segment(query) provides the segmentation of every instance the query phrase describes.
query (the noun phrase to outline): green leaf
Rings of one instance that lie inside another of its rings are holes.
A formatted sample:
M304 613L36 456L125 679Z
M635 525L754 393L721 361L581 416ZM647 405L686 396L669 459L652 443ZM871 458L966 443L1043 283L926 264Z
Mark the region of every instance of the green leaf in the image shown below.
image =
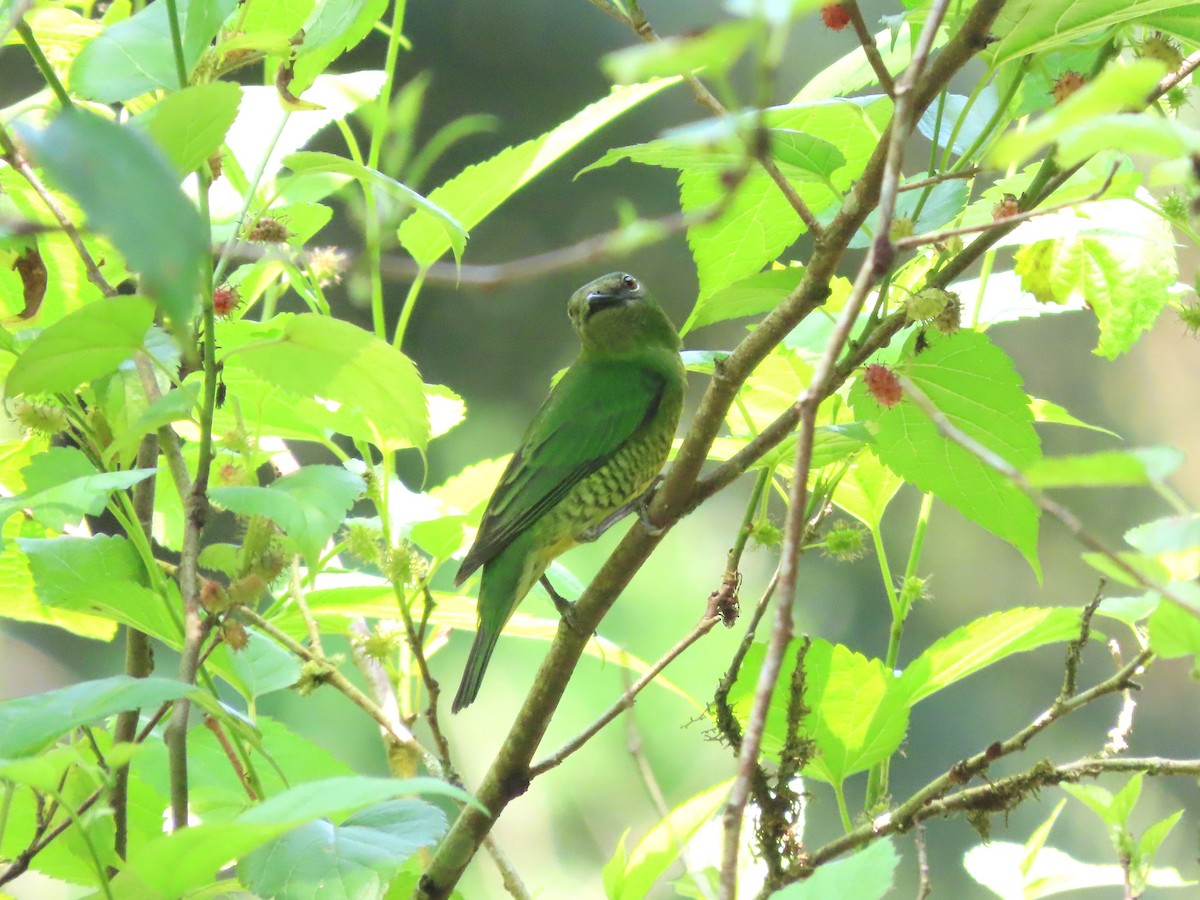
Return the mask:
M403 353L350 322L314 314L279 317L264 331L268 339L243 346L226 356L226 366L248 369L269 383L306 398L317 397L340 404L339 413L356 412L366 418L375 446L388 451L411 447L424 451L429 438L429 416L421 380L414 365Z
M53 529L61 531L67 524L76 522L85 515L98 515L104 508L112 492L127 488L155 474L154 468L98 473L84 453L76 448L54 447L34 457L23 472L27 488L25 494L0 500L0 522L5 520L19 510L30 509L34 518Z
M382 897L392 875L419 849L433 845L444 835L447 825L445 813L426 802L409 799L389 801L357 812L338 825L323 819L300 826L248 854L238 865L239 880L258 895L283 900L317 900L334 895L346 897Z
M244 516L260 515L272 519L295 542L308 562L309 567L315 569L323 546L332 535L365 486L361 478L339 466L323 465L308 465L273 482L269 487L245 486L216 487L210 490L210 497L215 504Z
M1137 113L1117 113L1095 116L1075 126L1058 137L1055 160L1064 168L1079 163L1102 151L1116 151L1127 154L1147 155L1159 158L1178 159L1200 150L1200 133L1175 120L1162 118L1157 111Z
M761 24L751 21L728 21L713 26L697 34L684 37L666 37L659 40L609 53L601 61L601 67L611 80L618 84L631 84L655 78L689 74L702 68L712 75L720 76L726 73L745 51L750 42L761 30Z
M303 41L298 47L291 90L298 96L335 60L360 43L384 17L388 7L388 0L321 0L303 26Z
M253 630L249 630L246 647L236 651L230 650L227 644L223 644L209 657L209 666L240 693L248 702L264 695L292 687L300 678L302 673L301 664L295 655L279 646L275 641Z
M731 199L722 172L704 168L685 168L680 175L680 202L685 213L701 214L720 202L727 205L717 220L696 225L688 229L688 240L698 270L701 299L755 273L780 256L805 229L801 219L767 174L752 170L735 189ZM764 111L765 126L817 136L835 149L844 163L835 168L827 183L805 177L793 186L815 215L834 204L861 173L892 109L888 99L868 97L827 103L814 103L772 108ZM838 158L830 157L831 166Z
M110 373L142 347L154 316L154 306L142 297L119 296L89 303L47 328L21 354L9 372L5 385L5 395L73 392L78 386Z
M932 644L903 671L902 680L910 695L909 702L913 705L940 690L1003 659L1051 643L1067 642L1078 638L1080 631L1080 611L1074 608L1061 607L1057 608L1014 608L990 615L959 628Z
M303 147L321 130L377 98L385 79L383 71L368 70L318 77L306 94L306 100L319 104L323 108L296 114L284 109L274 86L243 86L238 116L226 135L226 145L246 173L262 168L264 174L263 185L270 185L275 179L285 157ZM256 0L248 8L248 18L260 5ZM322 197L288 197L293 200L303 199L316 200Z
M1166 659L1191 656L1195 659L1194 665L1200 672L1200 613L1187 611L1172 603L1162 602L1151 615L1148 622L1151 649L1158 655Z
M867 59L864 51L860 45L808 80L791 102L808 102L846 96L869 86L877 85L879 81L874 68ZM901 26L899 35L895 35L889 28L875 33L874 42L888 71L894 74L904 70L910 62L913 43L908 21ZM934 48L940 47L948 37L948 29L939 29L934 41Z
M878 900L889 893L894 883L894 877L900 858L891 840L884 838L873 842L865 848L852 855L821 866L806 880L792 884L772 894L773 900L833 900L850 897L860 900Z
M1125 540L1137 549L1155 558L1166 567L1172 580L1187 581L1200 577L1200 514L1191 514L1162 518L1136 527L1125 533Z
M604 868L613 867L612 877L605 877L606 896L612 900L642 900L676 860L687 843L704 824L712 819L725 802L733 780L727 780L692 797L675 808L640 840L625 859L623 835L611 862ZM624 868L617 876L618 854Z
M759 315L770 311L798 286L804 275L805 269L799 265L759 273L699 299L681 330L681 334L721 321Z
M148 5L129 18L111 25L84 47L71 66L70 79L71 91L81 97L106 103L119 103L153 90L173 90L186 87L179 82L166 3ZM237 0L178 0L177 4L185 67L189 73L217 33L222 23L235 9Z
M804 702L809 711L800 722L800 737L813 740L815 753L803 773L836 786L856 772L863 771L893 754L905 737L908 721L907 693L899 679L885 671L882 661L857 654L848 648L814 638L805 657ZM786 717L792 676L800 641L791 642L771 700L763 741L764 752L777 755L786 741ZM756 643L750 648L730 696L730 703L743 726L749 716L758 675L765 653L765 646Z
M510 197L579 143L614 118L678 80L664 79L650 83L617 88L607 97L590 105L552 130L536 138L506 149L484 162L470 166L429 194L427 199L451 215L466 229L473 228ZM426 212L419 210L401 224L398 233L400 241L420 266L426 267L438 260L452 246L441 222Z
M0 618L44 624L87 638L108 641L116 635L117 623L94 615L60 607L50 602L53 598L41 597L36 589L28 558L11 539L45 535L46 530L37 523L20 518L8 518L3 527L4 548L0 553Z
M196 689L182 682L161 677L135 678L122 675L98 680L84 682L49 692L0 703L0 758L11 759L35 755L61 735L79 726L93 723L122 711L140 708L156 708L165 702L183 697Z
M991 162L999 168L1022 162L1072 128L1085 123L1097 116L1122 111L1131 107L1140 107L1165 73L1165 66L1156 60L1137 60L1125 65L1108 65L1098 76L1022 130L1006 134L996 145L991 155Z
M220 148L229 129L236 118L242 95L242 87L231 82L217 81L192 86L167 96L145 112L133 118L130 124L144 130L168 158L181 178L198 169Z
M1032 502L1003 476L968 451L941 435L933 421L906 397L890 409L878 405L859 378L851 389L851 401L858 419L874 422L876 442L872 448L881 461L902 478L931 493L1018 549L1037 573L1041 573L1037 558L1038 511ZM899 367L954 426L1018 468L1028 468L1040 455L1039 443L1021 380L1008 356L981 333L961 331L953 335L928 334L929 347L918 356L909 357Z
M1121 486L1136 486L1161 483L1184 462L1183 453L1176 448L1164 446L1120 451L1105 451L1091 454L1045 457L1035 461L1023 470L1030 483L1040 488Z
M964 855L964 865L971 877L1004 900L1033 900L1058 894L1103 887L1121 888L1126 882L1126 871L1118 864L1102 865L1082 862L1053 847L1044 847L1027 868L1023 867L1027 849L1021 844L999 841L994 842L973 847ZM1182 879L1177 869L1159 868L1151 871L1148 884L1155 887L1184 887L1195 883Z
M306 151L291 154L283 159L283 164L298 174L336 173L346 175L358 181L366 188L377 188L406 204L434 216L441 224L458 260L466 245L467 233L463 226L449 213L414 190L382 173L350 160L326 152Z
M782 26L790 19L801 15L826 4L821 0L725 0L723 5L726 10L734 15L764 20L776 27Z
M1086 429L1106 434L1119 438L1117 433L1102 427L1089 424L1078 419L1063 407L1050 401L1037 398L1029 397L1030 408L1036 422L1067 425Z
M51 538L18 538L18 545L27 558L28 568L39 598L45 603L59 608L98 615L139 629L171 646L182 647L182 627L171 614L168 603L177 598L164 598L146 587L143 563L134 548L124 537L97 535L90 538L63 536Z
M299 784L272 796L229 821L205 823L175 832L131 849L126 877L141 890L150 889L168 897L179 897L213 879L216 872L232 858L240 858L291 830L315 819L333 817L353 812L399 796L414 795L445 798L477 805L464 791L432 778L417 778L401 780L360 776L344 776ZM129 896L153 896L146 894L129 892Z
M108 236L140 275L142 289L154 297L178 333L190 328L202 283L201 267L209 252L209 235L195 207L180 189L177 172L145 136L135 130L81 111L58 116L47 129L17 128L34 162L79 203L87 215L89 226ZM154 4L146 10L161 8Z
M838 483L832 499L836 505L871 529L878 530L884 512L904 481L880 462L874 453L867 449L859 453L850 467Z
M940 129L935 142L939 148L944 148L952 133L954 134L953 152L957 155L963 154L984 131L997 108L998 100L994 86L986 87L968 108L969 98L960 94L946 93L944 101L933 102L927 107L918 122L918 129L923 136L932 141L940 119Z
M1005 5L995 20L990 33L1001 39L991 46L984 58L993 66L1045 50L1065 47L1077 39L1143 16L1180 7L1176 0L1040 0L1014 0Z

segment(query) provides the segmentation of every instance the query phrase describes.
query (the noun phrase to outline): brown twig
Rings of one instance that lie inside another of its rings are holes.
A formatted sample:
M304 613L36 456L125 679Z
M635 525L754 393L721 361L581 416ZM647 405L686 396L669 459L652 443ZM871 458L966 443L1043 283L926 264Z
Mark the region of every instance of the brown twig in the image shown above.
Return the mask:
M964 169L944 172L914 181L907 181L897 187L898 192L905 192L935 185L946 181L973 178L983 170L978 166L971 166Z
M811 466L817 409L829 391L837 371L837 362L872 286L890 267L893 253L887 240L902 172L903 143L915 125L917 110L912 96L950 0L935 0L917 43L910 65L895 87L895 106L888 138L886 162L880 187L878 208L879 236L872 244L856 278L849 297L811 381L798 402L800 427L779 570L779 595L774 623L760 670L738 758L737 772L722 818L723 840L719 895L724 900L735 900L741 825L756 769L771 699L793 631L793 607L806 522L807 484Z
M926 900L932 894L932 889L925 837L925 827L923 822L917 822L915 830L915 840L918 863L918 888L915 900Z
M868 62L875 73L881 86L888 95L894 97L895 93L895 84L877 47L874 36L868 30L856 0L843 0L840 5L849 14L850 22L861 45Z
M237 753L230 742L219 721L211 716L205 716L203 721L205 726L213 733L226 756L235 774L250 800L254 801L259 799L250 783Z
M637 695L655 679L670 663L702 637L710 632L722 619L718 616L703 619L665 654L660 658L635 682L625 692L622 696L599 717L581 732L557 750L529 768L530 780L558 766L624 711L634 705Z
M1002 221L1007 226L1013 226L1038 217L1077 207L1083 204L1100 199L1109 189L1120 165L1114 164L1101 186L1095 191L1085 197L1044 208L1038 208L1005 217ZM995 227L995 221L977 225L946 229L903 238L895 241L893 245L896 251L904 251L928 244L940 243L952 237L985 232Z

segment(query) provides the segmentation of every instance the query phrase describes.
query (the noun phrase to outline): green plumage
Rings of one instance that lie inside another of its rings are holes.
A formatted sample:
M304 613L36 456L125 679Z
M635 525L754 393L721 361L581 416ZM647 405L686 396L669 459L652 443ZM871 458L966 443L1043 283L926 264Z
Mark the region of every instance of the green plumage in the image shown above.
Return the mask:
M666 316L632 276L613 272L580 288L569 301L568 313L582 344L580 354L540 408L499 481L485 511L476 540L457 572L457 584L482 566L478 630L452 710L456 712L474 701L498 637L509 617L554 558L578 543L584 534L648 488L666 461L682 408L685 380L678 334Z

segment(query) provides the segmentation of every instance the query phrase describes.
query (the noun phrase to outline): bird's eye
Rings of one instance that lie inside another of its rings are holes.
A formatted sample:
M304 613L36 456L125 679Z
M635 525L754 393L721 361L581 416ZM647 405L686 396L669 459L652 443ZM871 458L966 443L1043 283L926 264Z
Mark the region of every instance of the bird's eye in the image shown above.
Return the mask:
M638 289L639 285L638 281L632 275L624 275L621 280L622 287L628 291L634 291Z

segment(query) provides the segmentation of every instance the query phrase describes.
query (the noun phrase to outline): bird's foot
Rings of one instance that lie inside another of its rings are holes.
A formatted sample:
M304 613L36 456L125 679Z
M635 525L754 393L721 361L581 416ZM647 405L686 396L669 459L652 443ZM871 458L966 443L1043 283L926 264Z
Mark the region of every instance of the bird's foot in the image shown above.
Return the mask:
M634 501L636 507L639 520L644 530L652 537L660 537L667 529L663 526L658 525L649 518L649 508L664 476L659 475L654 480L648 489Z
M554 588L547 576L542 575L540 582L547 592L560 616L570 629L578 633L583 633L583 629L577 624L573 602L566 599Z

